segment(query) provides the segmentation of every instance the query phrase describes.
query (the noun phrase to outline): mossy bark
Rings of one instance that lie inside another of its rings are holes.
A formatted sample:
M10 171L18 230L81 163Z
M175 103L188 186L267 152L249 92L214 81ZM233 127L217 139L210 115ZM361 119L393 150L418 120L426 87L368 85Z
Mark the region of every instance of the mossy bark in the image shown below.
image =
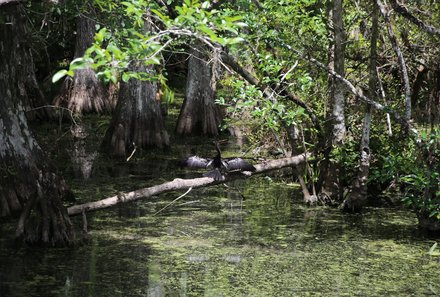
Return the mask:
M23 79L23 68L19 66L19 62L25 60L31 63L32 57L22 57L27 51L16 50L24 43L25 23L21 17L21 5L16 3L1 6L0 39L0 90L0 217L19 217L16 235L27 242L35 244L40 243L54 245L64 245L72 243L74 238L73 227L61 199L71 195L64 182L53 170L48 164L46 157L31 133L28 126L23 103L26 98L26 93L22 93L19 82Z
M8 17L0 22L5 22L1 25L5 26L9 23L18 22L23 23L14 29L18 35L9 36L10 40L4 40L14 46L11 50L15 51L15 61L14 70L20 74L16 76L16 82L18 90L18 94L21 99L26 116L28 120L43 119L50 118L52 114L48 108L42 107L47 104L45 98L36 79L35 70L35 66L33 60L32 47L28 42L32 37L26 25L27 20L24 16L23 7L17 7L17 13ZM3 15L7 14L6 10Z

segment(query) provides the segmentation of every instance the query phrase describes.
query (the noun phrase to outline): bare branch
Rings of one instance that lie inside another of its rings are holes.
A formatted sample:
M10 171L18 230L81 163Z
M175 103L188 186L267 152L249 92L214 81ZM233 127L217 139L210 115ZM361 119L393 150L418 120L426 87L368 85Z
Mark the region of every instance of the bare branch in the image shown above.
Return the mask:
M185 193L181 195L165 206L155 213L152 215L154 216L158 214L176 202L188 194L192 189L192 187L190 187Z
M126 160L127 163L132 157L136 151L137 149L137 147L134 141L133 144L132 142L134 148L130 155Z
M311 57L306 56L299 51L289 46L289 49L294 52L300 57L305 60L311 62L321 68L325 70L330 74L337 78L345 84L350 92L351 92L364 102L371 105L374 108L381 111L392 114L397 121L405 127L412 128L413 133L417 134L417 130L413 127L409 121L408 121L397 112L387 105L383 105L375 101L364 95L362 91L358 89L349 81L343 77L338 74L334 71L317 60Z
M401 73L404 86L405 94L405 120L408 121L411 119L411 90L407 70L405 60L399 46L395 35L394 34L391 22L389 18L389 14L388 10L386 6L382 4L381 0L377 0L377 5L378 5L383 16L387 26L388 34L391 44L398 58L400 71Z
M395 0L390 0L391 4L391 5L395 11L416 25L423 30L429 33L437 35L440 35L440 30L436 28L433 26L426 24L421 20L415 16L404 6L399 3Z
M263 92L266 96L270 98L273 96L270 87L263 84L251 73L244 68L240 66L240 64L230 55L223 51L221 54L222 61L229 66L238 74L251 84L255 86ZM286 97L293 102L304 109L310 117L315 127L318 131L322 130L320 126L319 122L313 110L303 101L295 95L286 91L282 91L282 95Z
M110 207L117 204L130 202L145 198L147 198L164 193L179 190L193 188L197 188L214 185L227 182L236 179L245 177L245 175L228 175L224 181L216 181L212 178L208 177L204 177L192 179L180 179L178 178L162 184L125 193L121 193L115 196L96 201L69 207L67 211L70 216L82 214L84 212L94 211ZM255 165L256 171L252 174L263 173L272 170L286 167L295 166L305 162L312 155L309 153L305 153L300 155L288 158L273 160L263 163Z

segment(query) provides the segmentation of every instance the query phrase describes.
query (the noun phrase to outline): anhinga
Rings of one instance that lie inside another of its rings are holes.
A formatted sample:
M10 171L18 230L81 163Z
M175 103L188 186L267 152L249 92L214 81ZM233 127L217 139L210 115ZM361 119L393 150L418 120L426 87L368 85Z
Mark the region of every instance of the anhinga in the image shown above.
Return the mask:
M203 158L196 156L192 156L183 161L183 165L188 167L203 168L207 168L212 167L213 169L202 176L214 178L216 180L224 180L224 176L222 175L222 171L230 172L233 171L249 171L253 172L257 169L254 166L241 158L222 158L221 153L218 142L214 142L216 147L217 155L211 159Z

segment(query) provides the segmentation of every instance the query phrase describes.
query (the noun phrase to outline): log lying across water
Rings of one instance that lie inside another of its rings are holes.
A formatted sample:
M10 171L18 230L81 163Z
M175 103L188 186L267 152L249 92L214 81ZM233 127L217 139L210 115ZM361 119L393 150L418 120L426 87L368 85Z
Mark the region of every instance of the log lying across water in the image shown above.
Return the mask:
M177 178L172 181L166 182L162 184L140 189L126 193L119 193L118 195L97 201L72 206L67 209L70 216L78 215L84 212L88 212L107 208L119 204L133 201L172 191L192 188L196 188L224 183L235 179L247 177L248 176L243 174L241 175L226 176L224 181L216 181L212 178L208 177L204 177L191 179L183 179ZM255 165L256 171L252 173L252 175L265 172L276 169L280 169L285 167L294 166L304 163L307 159L311 157L310 153L303 154L291 157L267 161Z

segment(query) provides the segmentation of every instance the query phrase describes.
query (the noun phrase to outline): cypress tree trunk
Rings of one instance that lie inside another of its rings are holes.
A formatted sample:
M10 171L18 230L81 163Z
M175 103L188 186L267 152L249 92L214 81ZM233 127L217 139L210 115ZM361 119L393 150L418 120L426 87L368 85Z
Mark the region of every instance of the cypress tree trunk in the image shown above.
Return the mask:
M142 149L155 146L161 148L169 145L169 137L165 128L160 106L160 102L156 100L157 86L156 82L136 80L132 78L127 82L121 82L116 109L113 115L112 121L106 133L101 147L102 151L117 157L127 157L135 147ZM140 62L135 63L130 71L140 71L153 73L152 69L145 66Z
M143 149L151 147L157 147L161 148L169 146L169 136L165 128L164 121L161 111L160 101L157 100L158 86L157 82L140 80L132 78L125 82L121 82L115 111L113 115L111 123L104 137L101 147L101 151L116 157L125 157L129 155L137 148ZM152 78L155 74L154 66L145 66L142 60L135 60L131 62L128 70L132 72L140 72L149 73ZM151 20L144 23L144 32L150 32L153 30ZM150 15L147 11L147 19Z
M65 79L59 95L54 99L54 105L59 106L64 106L78 114L90 112L108 112L112 110L112 106L110 102L108 92L97 78L94 71L90 68L76 70L73 79L69 77ZM95 28L96 23L93 18L93 14L86 15L80 14L77 18L77 30L75 50L75 58L82 57L87 49L94 42Z
M51 167L47 164L47 160L28 127L23 104L27 94L22 92L19 83L27 73L24 68L19 66L21 61L33 62L31 56L23 57L27 52L19 49L24 44L25 28L25 18L20 14L21 6L14 1L1 6L0 19L0 69L0 188L0 217L20 216L16 236L24 238L25 242L58 245L70 244L74 238L72 225L65 209L61 201L64 197L72 195L66 187L63 180L55 174Z
M13 50L17 51L16 56L16 69L22 74L17 79L17 85L20 91L20 95L22 99L22 103L28 120L43 119L51 118L51 111L47 108L40 108L46 104L45 98L37 82L35 74L35 66L33 62L32 48L27 41L32 38L27 26L22 26L20 30L20 41L17 41L16 46ZM20 21L26 22L26 19L20 19ZM13 36L17 38L19 37L19 36ZM22 9L20 6L18 9Z
M186 92L185 100L181 109L176 129L177 134L218 135L220 122L223 120L224 115L219 105L215 105L215 95L218 76L217 61L218 58L215 56L211 59L207 59L207 55L204 52L204 48L199 45L191 50L188 66L188 70Z

